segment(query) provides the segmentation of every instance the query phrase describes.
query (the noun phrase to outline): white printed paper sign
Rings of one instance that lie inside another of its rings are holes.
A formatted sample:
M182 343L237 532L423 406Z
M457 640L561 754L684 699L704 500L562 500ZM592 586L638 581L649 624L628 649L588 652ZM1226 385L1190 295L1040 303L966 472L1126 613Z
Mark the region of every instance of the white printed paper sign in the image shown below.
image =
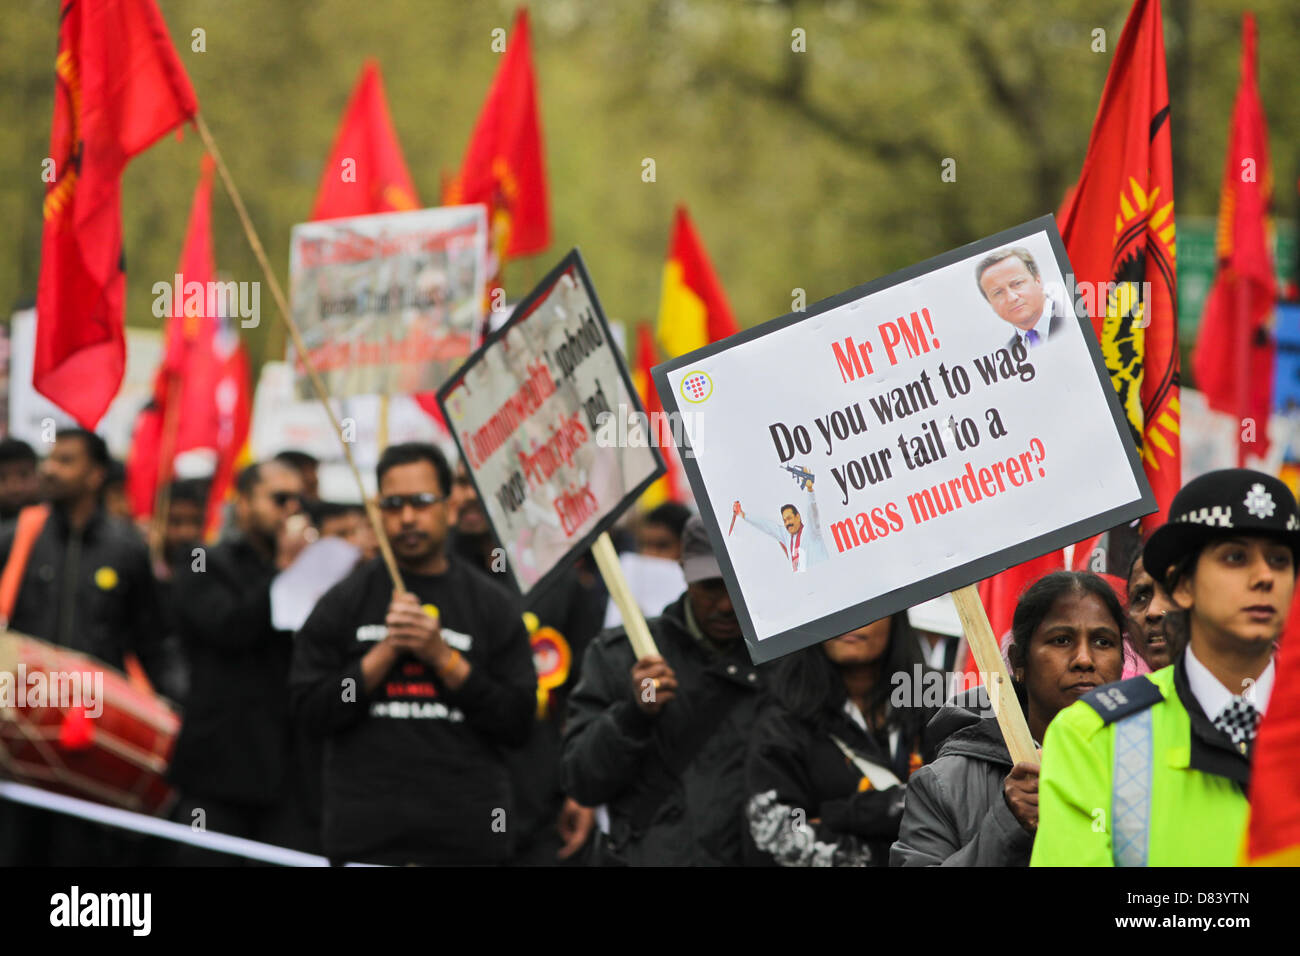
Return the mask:
M291 237L291 307L309 355L333 398L370 394L408 394L435 390L478 346L484 308L486 213L482 205L428 209L305 223L294 226ZM306 400L317 397L291 343L287 358L294 366L299 398Z
M697 418L682 456L754 660L763 661L817 643L1155 510L1155 503L1086 316L1075 314L1076 290L1065 284L1070 268L1052 218L1045 217L816 304L654 368L654 380L667 411Z
M628 423L644 416L620 351L612 337L580 255L574 250L518 305L511 317L439 392L439 402L519 588L527 597L550 581L614 521L664 470L661 454L645 442L607 440L629 432Z

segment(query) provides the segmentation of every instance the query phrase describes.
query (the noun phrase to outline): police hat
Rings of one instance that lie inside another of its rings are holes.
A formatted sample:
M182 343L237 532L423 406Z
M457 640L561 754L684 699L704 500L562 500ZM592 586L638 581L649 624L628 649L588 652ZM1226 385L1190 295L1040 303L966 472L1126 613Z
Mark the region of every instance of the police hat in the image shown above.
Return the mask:
M1145 570L1170 592L1169 569L1182 558L1208 541L1241 535L1262 535L1275 538L1289 545L1300 567L1300 511L1291 490L1276 477L1248 469L1224 469L1207 473L1192 480L1177 493L1171 505L1167 523L1153 533L1142 552Z

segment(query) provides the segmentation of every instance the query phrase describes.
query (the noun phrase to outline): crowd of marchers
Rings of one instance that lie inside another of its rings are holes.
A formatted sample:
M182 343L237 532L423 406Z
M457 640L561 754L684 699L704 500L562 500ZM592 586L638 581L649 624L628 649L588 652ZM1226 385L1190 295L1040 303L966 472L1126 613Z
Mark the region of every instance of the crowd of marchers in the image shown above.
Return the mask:
M900 682L961 669L959 631L910 611L872 622L766 665L753 664L705 526L684 505L663 504L618 529L619 549L679 576L680 596L647 614L657 654L636 656L588 553L524 605L469 475L431 444L390 446L377 462L377 510L403 585L397 591L362 506L319 500L314 458L290 451L243 469L217 543L203 543L207 488L196 480L171 483L160 537L152 551L124 505L122 472L94 433L61 431L43 460L19 440L0 442L0 566L9 566L18 514L39 501L49 514L25 560L9 627L122 668L136 660L155 690L178 707L182 725L165 775L177 792L173 820L342 862L400 865L1208 865L1237 863L1245 826L1254 736L1272 691L1275 653L1289 612L1300 553L1300 514L1289 488L1269 475L1234 468L1193 479L1175 497L1165 523L1137 546L1124 577L1060 571L1038 579L1021 594L1002 650L1040 759L1014 762L982 687L938 701L896 692ZM0 800L0 865L239 864L241 857ZM321 537L340 537L356 550L356 566L320 598L296 632L275 627L271 585Z

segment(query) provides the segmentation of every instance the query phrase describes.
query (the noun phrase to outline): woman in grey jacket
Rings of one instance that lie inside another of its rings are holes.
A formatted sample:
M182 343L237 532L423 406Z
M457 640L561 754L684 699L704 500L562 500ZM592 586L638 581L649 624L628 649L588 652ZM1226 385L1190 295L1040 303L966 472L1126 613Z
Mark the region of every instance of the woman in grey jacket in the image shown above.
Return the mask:
M927 729L930 740L943 742L934 761L918 770L909 781L899 837L890 850L890 866L1028 866L1037 824L1038 775L1037 764L1013 764L982 686L955 699L932 719ZM1042 741L1047 725L1056 713L1096 687L1119 680L1123 669L1123 642L1130 625L1118 598L1104 579L1084 572L1055 572L1034 583L1019 600L1013 620L1010 655L1017 694L1035 741Z

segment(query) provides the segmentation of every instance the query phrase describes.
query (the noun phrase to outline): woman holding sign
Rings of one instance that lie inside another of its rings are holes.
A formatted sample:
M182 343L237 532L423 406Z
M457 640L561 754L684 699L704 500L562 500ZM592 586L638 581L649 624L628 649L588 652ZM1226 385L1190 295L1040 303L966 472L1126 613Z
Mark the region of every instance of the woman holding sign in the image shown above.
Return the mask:
M754 730L746 764L748 849L751 862L789 866L886 866L890 846L897 835L908 777L922 764L921 735L935 709L921 706L898 706L891 674L922 675L926 671L905 613L900 613L799 652L781 664L774 686L775 700L762 712Z
M1290 490L1278 478L1245 469L1228 469L1199 476L1174 496L1168 523L1153 534L1143 550L1144 566L1174 601L1190 643L1169 667L1096 690L1061 713L1048 730L1041 776L1040 823L1030 865L1209 866L1236 864L1245 832L1251 756L1256 728L1269 702L1274 676L1273 653L1291 606L1300 547L1300 513Z
M1036 764L1013 762L984 690L981 686L943 708L927 729L939 749L938 757L912 777L898 841L891 850L891 866L1028 866L1038 821L1039 773ZM1010 658L1017 694L1035 741L1041 741L1056 714L1088 692L1120 679L1124 662L1122 642L1127 622L1122 606L1108 583L1094 574L1062 571L1046 575L1028 588L1018 602L1013 619Z

